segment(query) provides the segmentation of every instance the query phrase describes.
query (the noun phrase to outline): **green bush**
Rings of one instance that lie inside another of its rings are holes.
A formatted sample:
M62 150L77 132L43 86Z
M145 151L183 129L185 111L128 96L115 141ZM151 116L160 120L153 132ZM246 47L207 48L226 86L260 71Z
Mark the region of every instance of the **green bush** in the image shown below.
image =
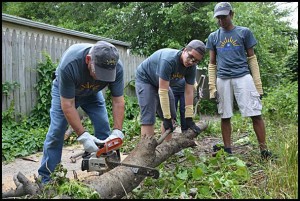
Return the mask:
M297 81L298 79L298 46L294 47L289 53L286 58L285 64L284 66L286 71L285 71L286 73L284 74L286 78L287 78L293 81Z
M40 62L37 68L38 76L39 78L36 87L38 95L37 103L29 117L22 115L17 114L14 109L14 101L11 102L10 108L2 113L2 160L11 161L18 157L26 156L37 152L42 150L43 145L49 124L50 122L49 109L51 105L51 96L49 99L49 94L51 94L51 88L53 79L52 75L56 67L56 63L52 63L50 56L45 53L46 61L44 62ZM17 115L21 116L20 117L17 122L14 117Z
M30 118L28 123L33 127L48 127L50 123L50 119L49 110L51 106L51 90L53 78L53 73L55 70L57 66L57 64L53 63L50 56L48 54L44 53L43 53L46 59L46 61L44 62L40 62L37 67L38 76L38 80L36 85L35 87L37 91L38 94L37 99L37 103L31 113L29 117Z
M287 123L298 123L298 83L296 82L295 82L288 81L280 83L277 87L272 88L274 89L269 90L270 92L264 97L262 101L263 103L263 115L271 120L276 122Z
M218 112L217 108L217 104L215 100L208 99L205 99L201 100L197 108L198 114L200 110L201 115L202 114L207 115L214 115L219 114L216 112Z
M35 128L33 129L28 126L26 119L23 119L19 124L15 124L5 125L5 127L2 127L2 161L4 160L8 162L13 160L18 157L24 157L42 150L43 145L47 131L46 128Z

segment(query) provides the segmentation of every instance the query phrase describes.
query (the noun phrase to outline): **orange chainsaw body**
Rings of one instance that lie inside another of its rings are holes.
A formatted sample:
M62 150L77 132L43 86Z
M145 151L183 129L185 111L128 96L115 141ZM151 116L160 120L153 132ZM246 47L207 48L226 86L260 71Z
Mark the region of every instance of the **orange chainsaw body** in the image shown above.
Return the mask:
M103 146L99 146L99 149L96 154L96 157L100 157L102 154L107 153L111 151L119 149L122 145L122 139L120 138L114 138L114 139L107 141Z

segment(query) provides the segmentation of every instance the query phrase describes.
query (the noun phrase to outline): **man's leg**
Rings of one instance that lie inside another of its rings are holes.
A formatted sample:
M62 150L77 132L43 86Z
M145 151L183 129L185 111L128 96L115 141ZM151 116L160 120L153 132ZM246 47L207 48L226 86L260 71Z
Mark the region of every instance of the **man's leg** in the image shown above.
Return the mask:
M144 136L150 137L154 135L154 125L147 125L145 124L141 126L141 135Z
M140 110L141 133L141 136L146 136L150 137L154 135L154 128L156 117L156 109L157 101L156 96L158 96L157 88L153 87L152 85L141 82L137 80L136 80L135 84L135 88L139 106Z
M261 116L261 115L257 116L252 116L251 118L253 123L253 127L256 134L259 145L260 150L261 154L261 157L264 159L268 159L272 157L272 152L267 149L266 140L266 135L264 122Z
M218 102L218 113L220 114L221 118L221 125L222 135L224 146L224 150L228 153L232 153L231 148L231 118L233 115L233 89L231 85L231 79L223 79L217 78L217 82ZM215 146L213 148L217 150Z
M253 123L253 127L257 137L259 145L260 150L262 151L267 149L265 137L266 135L264 122L260 114L259 116L255 116L251 117Z
M185 118L185 99L184 94L183 92L180 96L180 115L181 129L182 131L187 130L187 128Z
M271 152L267 151L266 141L265 137L266 135L264 122L261 116L262 106L259 93L258 93L254 84L252 76L248 74L240 78L237 78L233 80L233 84L235 89L235 96L237 100L242 117L251 117L253 123L253 127L256 134L261 152L262 157L267 157L271 156Z
M175 107L176 115L175 121L177 124L177 116L178 104L180 101L180 95L176 94L174 94L175 103Z
M66 120L60 104L60 96L58 91L58 87L53 85L51 94L52 96L50 112L50 124L49 129L44 142L43 151L43 155L40 168L38 169L38 173L42 178L42 183L46 183L50 181L50 174L54 171L57 164L61 162L61 158L64 139L64 134L66 130L67 126L67 122ZM57 82L56 80L53 82Z
M222 136L224 144L224 148L227 149L231 149L231 123L230 118L225 118L227 119L221 119L221 124Z
M94 128L94 136L101 140L105 140L110 134L110 126L106 107L105 100L101 91L100 90L97 94L85 97L80 97L77 102L75 103L80 105L83 110L84 110L91 120L93 124Z

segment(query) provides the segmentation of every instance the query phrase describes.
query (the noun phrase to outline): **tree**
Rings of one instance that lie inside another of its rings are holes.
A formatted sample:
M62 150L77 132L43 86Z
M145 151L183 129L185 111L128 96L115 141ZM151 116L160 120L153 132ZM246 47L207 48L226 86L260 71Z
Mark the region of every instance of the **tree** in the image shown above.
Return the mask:
M66 28L124 41L131 43L131 49L133 54L148 56L158 49L167 47L174 48L183 48L189 40L197 38L205 42L209 34L218 28L216 21L212 16L215 2L103 2L4 2L2 12ZM288 50L293 46L295 40L291 40L297 36L298 30L291 29L288 22L281 21L282 18L288 16L291 11L287 10L279 10L275 2L232 2L233 9L235 13L234 18L234 24L249 27L253 32L258 42L255 49L260 66L262 81L265 87L276 86L278 80L282 75L283 62ZM205 65L200 68L205 69L208 62L208 55L206 55L202 63Z
M189 129L185 134L173 132L172 135L172 139L168 141L162 141L166 136L162 137L157 141L154 136L150 137L142 137L138 144L122 162L129 164L151 167L156 167L160 164L179 151L186 148L196 146L194 139L198 135ZM145 176L135 175L130 168L123 166L119 166L99 176L92 176L85 179L84 183L88 184L91 188L97 191L101 196L101 198L110 199L112 198L119 199L123 197L134 189L144 180ZM2 193L2 198L13 197L19 197L25 195L32 195L41 194L41 187L37 184L29 181L20 171L14 179L17 189ZM196 123L200 128L202 132L207 129L207 123L201 122Z

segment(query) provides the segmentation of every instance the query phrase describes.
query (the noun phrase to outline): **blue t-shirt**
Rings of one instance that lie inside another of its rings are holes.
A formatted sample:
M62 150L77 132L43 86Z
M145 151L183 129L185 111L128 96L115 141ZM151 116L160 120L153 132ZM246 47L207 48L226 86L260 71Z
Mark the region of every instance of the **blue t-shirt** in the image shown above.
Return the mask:
M180 94L184 93L185 89L185 79L183 78L179 79L181 78L176 78L172 80L171 79L170 86L173 92L173 94Z
M186 67L181 63L180 59L181 53L182 55L182 50L171 49L169 48L165 48L156 51L139 65L136 72L136 79L145 83L151 84L156 87L159 87L159 77L166 81L170 82L174 79L179 78L185 78L186 82L192 85L195 83L196 69L196 65L190 66L191 67Z
M86 61L86 56L93 44L85 43L81 43L79 44L75 44L69 47L64 53L58 66L56 70L57 79L59 84L59 92L62 97L71 99L77 96L87 96L98 93L101 90L107 86L110 89L112 96L117 97L122 96L124 91L123 69L123 65L119 59L116 68L116 80L113 82L105 82L93 79L90 75Z
M257 42L249 28L239 26L235 26L235 28L229 31L222 28L220 28L214 32L209 35L208 40L206 44L206 48L212 50L216 51L217 73L217 77L222 78L234 78L241 77L245 75L250 73L247 61L247 57L246 50L256 45Z

